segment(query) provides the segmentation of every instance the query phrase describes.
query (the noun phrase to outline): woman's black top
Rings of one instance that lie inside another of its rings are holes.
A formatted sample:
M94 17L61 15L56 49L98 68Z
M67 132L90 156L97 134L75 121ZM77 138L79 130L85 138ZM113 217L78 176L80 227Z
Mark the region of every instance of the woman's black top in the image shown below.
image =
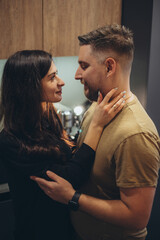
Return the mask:
M43 154L27 153L21 150L20 144L14 136L3 130L0 134L0 159L7 170L8 182L13 200L16 221L15 230L15 240L44 240L48 239L57 240L66 240L71 239L70 234L71 227L69 219L69 215L68 206L57 202L49 198L38 186L36 182L30 180L30 176L34 175L46 178L45 170L50 170L68 180L75 188L78 188L88 179L95 155L95 151L84 143L79 150L72 156L72 151L62 140L63 149L65 149L66 161L62 161L54 154Z

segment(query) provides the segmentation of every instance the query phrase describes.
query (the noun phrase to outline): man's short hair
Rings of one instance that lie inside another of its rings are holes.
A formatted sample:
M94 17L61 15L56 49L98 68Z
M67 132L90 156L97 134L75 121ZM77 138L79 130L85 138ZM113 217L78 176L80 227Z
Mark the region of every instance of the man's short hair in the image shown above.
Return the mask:
M109 25L99 28L81 36L78 36L80 46L85 45L91 45L91 47L94 53L107 52L105 51L111 50L118 54L119 55L125 55L129 58L127 59L133 60L134 46L133 38L133 34L131 30L123 26L116 24L112 24L114 25Z

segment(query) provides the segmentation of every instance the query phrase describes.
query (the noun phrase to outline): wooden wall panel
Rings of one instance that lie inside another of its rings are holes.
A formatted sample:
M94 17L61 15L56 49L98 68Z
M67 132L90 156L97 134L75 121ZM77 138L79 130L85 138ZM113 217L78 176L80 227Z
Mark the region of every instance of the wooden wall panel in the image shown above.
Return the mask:
M24 49L42 49L42 0L0 0L0 59L5 59L7 58L16 51Z
M100 26L113 23L121 23L122 0L43 0L43 48L47 51L51 52L53 56L71 56L78 55L78 50L79 48L78 43L77 36L81 34L86 33Z

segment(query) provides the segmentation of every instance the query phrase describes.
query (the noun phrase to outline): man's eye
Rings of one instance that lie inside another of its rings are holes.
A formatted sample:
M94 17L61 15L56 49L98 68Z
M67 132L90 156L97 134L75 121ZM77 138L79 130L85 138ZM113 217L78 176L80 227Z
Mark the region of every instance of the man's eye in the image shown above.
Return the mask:
M84 70L88 68L88 65L81 65L81 68Z

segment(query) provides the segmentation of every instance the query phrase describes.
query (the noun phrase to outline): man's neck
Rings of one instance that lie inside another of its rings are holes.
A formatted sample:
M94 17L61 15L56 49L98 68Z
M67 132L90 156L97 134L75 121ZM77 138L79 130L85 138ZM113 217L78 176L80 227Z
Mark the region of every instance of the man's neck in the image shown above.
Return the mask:
M125 98L124 98L126 103L127 103L131 102L134 98L134 96L132 92L130 91L129 90L126 94Z

